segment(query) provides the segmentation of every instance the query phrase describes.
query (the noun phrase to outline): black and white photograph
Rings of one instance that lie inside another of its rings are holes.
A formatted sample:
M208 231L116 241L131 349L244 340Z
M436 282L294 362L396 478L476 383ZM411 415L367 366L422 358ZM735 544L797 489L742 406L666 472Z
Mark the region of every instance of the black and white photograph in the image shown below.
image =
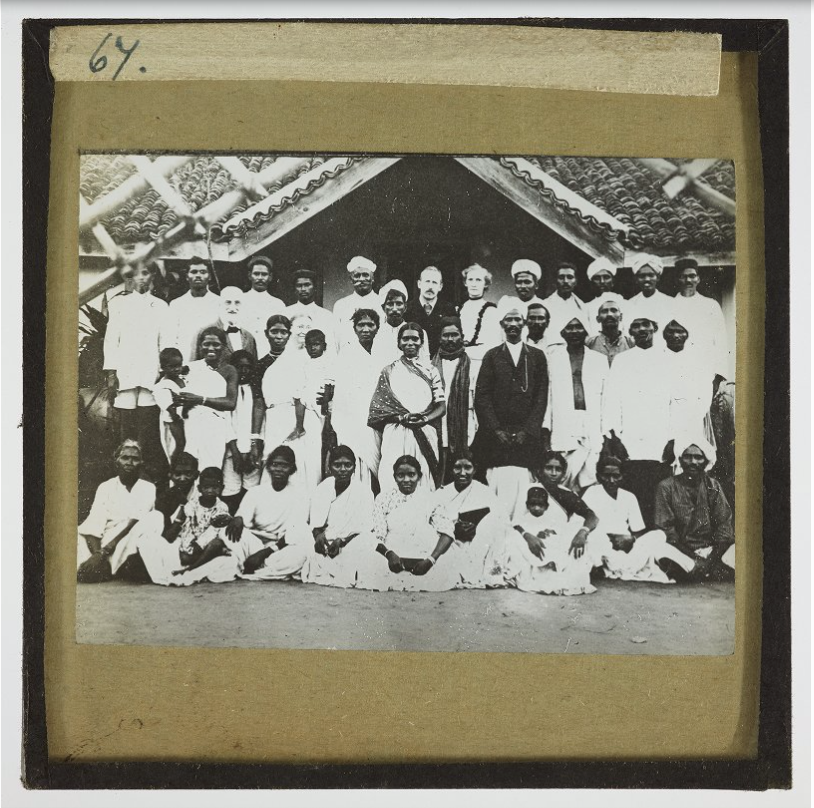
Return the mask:
M697 655L732 655L735 635L735 373L736 339L735 166L730 160L702 157L215 153L82 153L79 202L77 642L139 645L407 651Z

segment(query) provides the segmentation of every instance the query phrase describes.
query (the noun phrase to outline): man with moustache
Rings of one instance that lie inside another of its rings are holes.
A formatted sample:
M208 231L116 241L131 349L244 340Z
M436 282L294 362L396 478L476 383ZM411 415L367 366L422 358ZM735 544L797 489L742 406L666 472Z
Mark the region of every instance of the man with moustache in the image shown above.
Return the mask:
M516 306L525 319L528 314L528 307L533 304L543 304L543 300L537 296L537 290L542 274L541 265L530 259L521 258L512 264L511 273L515 286L516 296L506 295L501 298L499 305L506 303Z
M600 306L605 302L614 301L622 312L625 302L624 298L613 290L617 269L607 258L601 257L596 259L587 267L586 274L595 294L594 298L586 304L586 315L589 327L589 332L593 335L597 334L599 327L598 315Z
M597 312L596 319L601 329L599 333L587 338L586 345L589 349L602 353L607 359L608 365L612 366L615 357L634 346L634 340L622 332L621 327L623 316L622 310L615 300L607 300L602 303Z
M429 266L422 270L417 283L419 294L417 299L408 303L404 316L406 321L418 323L427 335L430 356L434 356L438 349L440 338L441 322L444 317L456 316L457 308L452 304L440 301L438 298L444 286L442 273L437 267Z
M486 470L487 482L509 513L523 512L528 486L534 480L531 471L539 462L542 452L547 448L542 429L548 398L548 370L545 354L536 348L524 344L522 340L525 318L520 306L504 298L497 309L505 336L505 343L486 352L478 375L474 405L479 425L471 448L478 467Z
M399 358L403 354L398 345L398 333L401 327L405 322L405 312L407 308L408 293L405 284L397 278L385 284L379 292L379 297L385 316L374 338L371 355L383 367ZM429 363L431 359L426 332L423 332L423 339L419 352L419 358Z
M653 507L655 488L659 481L669 474L669 466L665 461L665 448L674 435L672 417L674 382L671 363L666 361L664 351L654 346L654 336L658 326L646 317L636 317L630 325L630 332L635 344L632 348L616 356L607 378L602 425L603 434L613 441L614 434L621 442L627 455L624 471L627 489L636 495L647 527L653 528Z
M244 293L237 287L231 286L222 288L220 296L220 312L218 318L204 327L214 326L226 332L228 344L222 355L222 361L227 363L232 353L239 350L248 351L256 360L257 356L257 344L251 332L240 325L243 321L243 303Z
M244 293L241 306L242 326L250 331L261 353L265 346L265 330L267 321L270 316L283 313L285 308L283 301L268 292L272 279L272 260L260 254L251 258L248 264L249 290Z
M543 304L534 302L528 305L528 316L526 322L526 344L541 350L547 351L551 345L547 332L550 320L549 312ZM560 345L565 343L557 342L552 344Z
M373 310L378 314L380 322L385 317L378 296L373 289L374 277L377 267L374 262L363 256L355 256L349 261L347 268L354 291L349 295L336 301L333 308L336 333L337 349L341 349L345 343L355 344L357 340L352 319L355 312L361 309Z
M573 264L566 262L561 262L558 266L556 274L556 291L542 301L549 313L550 319L548 334L549 340L558 341L564 326L574 317L585 318L585 304L573 293L577 283L576 274L576 269Z
M296 315L307 315L311 320L314 328L322 331L324 335L326 344L326 352L332 356L336 351L335 317L331 312L316 303L317 285L317 277L313 271L302 268L295 270L292 274L292 280L296 301L285 309L285 315L292 321Z
M681 468L681 474L660 481L655 496L655 524L665 533L668 543L695 562L689 570L686 565L663 559L657 563L671 577L679 581L734 581L735 550L731 508L718 481L706 473L711 463L712 448L701 438L680 447L679 463Z

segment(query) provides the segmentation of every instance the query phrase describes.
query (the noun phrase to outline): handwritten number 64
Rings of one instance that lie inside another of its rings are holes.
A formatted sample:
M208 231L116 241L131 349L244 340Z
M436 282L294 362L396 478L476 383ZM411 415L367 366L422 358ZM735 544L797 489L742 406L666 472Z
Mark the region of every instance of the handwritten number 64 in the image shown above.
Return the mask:
M113 33L108 33L103 39L91 56L89 62L89 68L93 73L97 73L105 69L108 64L108 59L105 54L99 55L102 50ZM130 48L126 48L123 43L121 36L117 36L115 42L116 49L122 53L124 57L112 77L115 81L141 41L137 39Z

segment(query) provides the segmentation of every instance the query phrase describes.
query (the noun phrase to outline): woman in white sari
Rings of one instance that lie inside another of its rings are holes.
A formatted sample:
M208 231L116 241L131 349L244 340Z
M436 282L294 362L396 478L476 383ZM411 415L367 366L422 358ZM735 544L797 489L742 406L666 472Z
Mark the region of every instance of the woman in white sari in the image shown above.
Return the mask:
M399 347L402 352L401 358L386 366L381 372L370 406L368 425L382 431L381 462L385 468L391 467L397 458L407 455L417 458L421 466L420 487L435 489L441 481L440 454L440 421L447 411L443 382L436 367L417 358L424 338L422 329L416 323L405 323L399 330ZM380 479L382 492L395 489L395 481L391 479Z
M453 538L454 520L446 508L437 502L435 492L419 485L422 474L421 465L415 457L404 456L397 459L392 468L396 487L380 494L376 500L373 512L373 529L377 544L376 549L367 556L364 565L357 570L357 587L379 591L447 591L463 583L460 573L460 550Z
M190 362L185 389L173 394L173 402L188 410L184 425L186 441L185 450L198 460L200 469L209 467L222 468L228 443L234 438L231 422L231 412L235 409L238 391L238 374L234 367L223 362L227 341L226 332L214 325L203 329L198 336L197 361Z
M338 356L335 375L335 386L332 410L332 425L336 433L338 442L351 447L357 456L356 476L361 482L369 487L373 486L379 471L381 438L380 433L368 426L368 405L373 395L382 367L371 354L373 342L379 327L380 319L379 313L372 309L358 309L352 318L355 340L342 344Z
M487 555L501 554L511 528L508 515L501 506L491 489L474 479L475 467L471 453L467 450L461 450L451 459L453 482L436 491L436 499L455 520L454 533L455 544L459 547L459 569L462 588L482 588L486 586L504 586L504 582L500 577L490 576L486 567Z
M330 476L319 485L311 503L310 523L314 539L314 552L309 555L302 572L302 582L348 588L355 586L358 568L374 557L376 542L372 532L373 494L369 487L355 477L356 457L351 448L340 444L329 451Z
M262 397L266 408L264 436L264 446L269 451L280 445L290 445L296 457L297 481L302 483L310 497L321 479L321 419L314 409L308 407L308 388L306 367L309 357L304 347L304 334L310 326L312 320L306 315L299 315L292 321L291 334L285 349L278 359L265 370L261 385Z

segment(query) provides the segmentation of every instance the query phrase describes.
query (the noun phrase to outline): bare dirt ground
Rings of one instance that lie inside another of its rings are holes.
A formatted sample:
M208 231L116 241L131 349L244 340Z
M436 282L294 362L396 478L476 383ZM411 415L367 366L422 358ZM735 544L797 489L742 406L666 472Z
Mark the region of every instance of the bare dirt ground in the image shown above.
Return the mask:
M182 589L118 582L77 586L77 638L78 642L223 647L405 651L472 651L570 653L719 655L733 652L735 603L734 584L668 585L599 581L597 593L575 597L552 597L507 590L430 593L384 593L337 589L297 583L256 583L240 581L228 584L204 584Z

